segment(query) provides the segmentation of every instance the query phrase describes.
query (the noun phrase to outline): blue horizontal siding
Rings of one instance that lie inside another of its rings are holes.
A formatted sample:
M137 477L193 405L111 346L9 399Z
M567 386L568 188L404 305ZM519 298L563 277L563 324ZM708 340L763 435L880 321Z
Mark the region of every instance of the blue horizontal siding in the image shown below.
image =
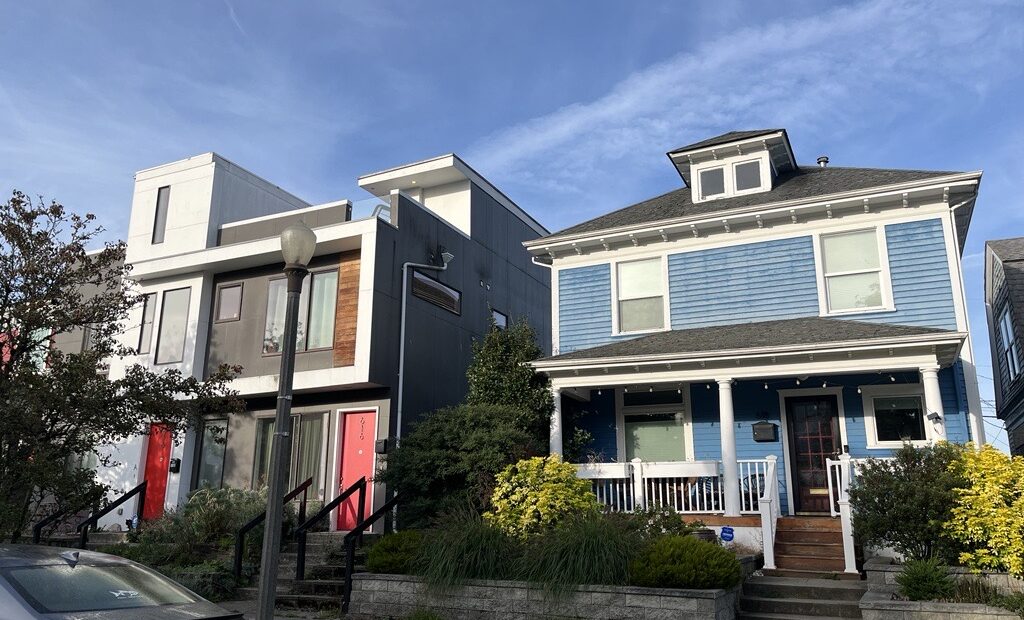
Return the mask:
M940 328L953 330L957 328L951 279L948 266L946 243L941 220L936 218L925 220L886 225L885 229L895 312L883 312L843 315L843 318L875 322Z
M808 236L739 245L670 255L668 259L671 323L674 330L714 325L814 316L819 313L812 237Z
M611 277L609 264L604 264L562 270L558 272L558 289L559 332L558 353L565 353L606 343L611 339L612 324L611 303Z
M599 395L597 390L590 390L590 402L581 402L568 397L563 397L563 418L566 431L563 439L568 440L578 428L589 433L592 438L584 450L587 456L598 462L608 463L618 461L615 404L615 393L613 389L604 389Z

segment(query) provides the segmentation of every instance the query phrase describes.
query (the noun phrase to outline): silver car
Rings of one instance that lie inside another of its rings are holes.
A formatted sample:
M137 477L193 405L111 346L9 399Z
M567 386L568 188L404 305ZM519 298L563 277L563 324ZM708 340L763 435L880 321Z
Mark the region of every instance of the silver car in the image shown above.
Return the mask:
M243 615L226 610L202 598L162 575L142 565L116 556L95 552L54 547L25 545L0 545L0 620L187 620L241 620Z

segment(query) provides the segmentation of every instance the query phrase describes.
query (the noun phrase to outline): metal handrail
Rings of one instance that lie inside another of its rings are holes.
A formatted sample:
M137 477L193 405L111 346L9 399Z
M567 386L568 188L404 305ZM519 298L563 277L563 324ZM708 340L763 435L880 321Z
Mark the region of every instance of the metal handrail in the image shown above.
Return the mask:
M344 537L345 555L345 567L342 609L342 613L347 613L351 599L352 581L352 576L354 568L354 559L356 542L361 539L363 532L383 516L389 514L397 503L399 498L397 494L388 501L370 516L358 524Z
M296 580L303 580L305 576L305 562L307 531L316 523L324 518L355 492L358 491L358 518L362 519L365 512L365 503L367 479L362 477L325 505L314 515L299 525L295 531L297 543Z
M88 534L90 526L95 526L100 518L108 514L135 495L139 495L139 500L136 513L142 516L145 504L145 496L148 480L144 481L109 504L99 512L93 512L82 522L76 527L76 531L80 532L80 536L79 549L86 549L88 540Z
M235 534L235 539L233 565L233 574L236 579L241 578L242 562L244 551L246 534L266 519L268 511L264 510L241 527ZM302 497L299 508L299 521L304 521L307 501L307 491L313 482L313 478L309 477L282 498L284 503L291 501L301 493Z

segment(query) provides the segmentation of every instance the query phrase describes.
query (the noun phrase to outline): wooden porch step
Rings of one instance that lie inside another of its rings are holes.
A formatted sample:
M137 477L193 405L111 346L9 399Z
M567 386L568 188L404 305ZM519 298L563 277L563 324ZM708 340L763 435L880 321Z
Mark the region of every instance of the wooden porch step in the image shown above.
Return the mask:
M776 554L776 567L784 569L819 571L843 571L845 568L845 562L843 557L823 557L807 555L791 554Z
M809 579L838 580L842 580L859 581L863 579L863 575L838 571L831 571L829 570L823 571L775 568L777 569L762 569L763 575L771 577L781 577L804 580Z
M775 552L779 555L788 555L807 556L825 558L833 558L844 559L844 554L843 544L836 542L830 542L826 543L818 542L809 542L805 541L801 542L775 541Z
M779 517L777 524L777 530L824 531L842 531L841 523L839 519L825 516L819 517L797 516L790 517Z
M782 529L777 529L776 534L776 543L807 543L842 544L842 532L795 529L784 530Z

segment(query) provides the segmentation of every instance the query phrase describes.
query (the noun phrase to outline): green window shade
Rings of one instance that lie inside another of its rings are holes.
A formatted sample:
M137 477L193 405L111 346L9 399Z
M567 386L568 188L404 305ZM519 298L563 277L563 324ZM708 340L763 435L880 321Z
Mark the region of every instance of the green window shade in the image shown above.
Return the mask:
M625 449L627 462L637 457L644 461L680 461L686 459L685 442L685 428L682 414L668 413L664 414L633 414L625 416Z

